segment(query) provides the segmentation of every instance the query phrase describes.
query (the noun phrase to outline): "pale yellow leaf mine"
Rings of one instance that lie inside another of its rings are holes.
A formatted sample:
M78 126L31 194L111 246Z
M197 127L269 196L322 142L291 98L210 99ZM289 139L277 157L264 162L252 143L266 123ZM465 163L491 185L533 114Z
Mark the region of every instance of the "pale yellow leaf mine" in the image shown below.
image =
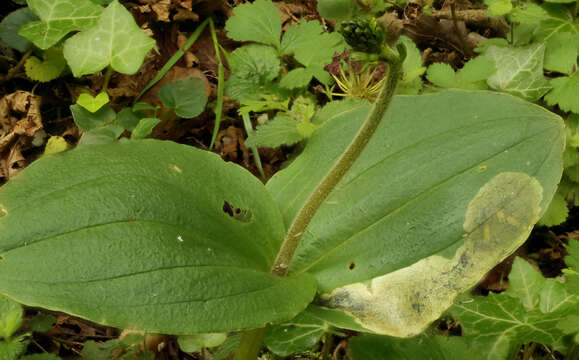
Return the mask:
M362 283L356 283L337 288L322 297L325 306L341 310L354 317L356 321L370 332L399 337L412 337L422 332L447 309L451 306L456 296L472 287L494 266L515 251L526 239L539 218L542 187L536 179L524 173L516 172L505 172L497 175L484 185L470 202L467 208L464 225L464 243L451 259L436 255L423 259L412 265Z

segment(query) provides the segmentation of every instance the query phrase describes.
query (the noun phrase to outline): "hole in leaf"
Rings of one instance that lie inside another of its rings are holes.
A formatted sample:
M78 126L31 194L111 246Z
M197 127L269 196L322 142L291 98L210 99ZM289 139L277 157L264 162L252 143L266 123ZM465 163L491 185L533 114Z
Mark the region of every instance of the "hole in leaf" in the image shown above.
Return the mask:
M349 265L349 269L352 270L355 268L356 264L353 262L352 261Z
M223 209L223 212L227 214L234 219L243 222L251 222L252 220L252 215L250 210L248 209L243 209L236 207L228 202L224 201L222 209Z

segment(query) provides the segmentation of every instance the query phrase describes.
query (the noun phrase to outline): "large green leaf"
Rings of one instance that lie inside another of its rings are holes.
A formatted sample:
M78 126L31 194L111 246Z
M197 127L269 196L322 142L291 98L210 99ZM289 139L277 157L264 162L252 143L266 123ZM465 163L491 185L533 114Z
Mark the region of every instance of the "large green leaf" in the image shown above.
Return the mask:
M310 275L281 278L268 274L284 233L282 218L272 199L259 181L239 166L223 162L217 155L175 143L143 140L104 145L88 145L69 152L47 156L34 163L0 190L0 257L0 292L24 304L62 311L108 325L163 333L184 334L227 331L261 326L268 322L288 320L304 309L314 296L315 282Z
M100 6L95 4L88 0L27 0L29 7L42 21L29 22L20 29L19 34L32 42L41 49L46 49L54 45L70 32L77 30L84 30L94 25L104 9Z
M131 75L136 73L143 62L146 55L155 45L155 41L144 33L135 22L130 12L116 0L114 0L103 12L94 26L73 36L64 43L64 55L73 73L76 77L97 72L110 65L115 71L125 74Z
M290 274L310 273L317 278L324 305L342 309L354 315L370 331L398 336L409 336L419 332L449 306L456 295L475 283L491 268L520 245L551 200L562 172L563 126L561 119L540 107L508 95L486 92L453 91L419 96L401 96L395 98L386 118L362 155L322 206L309 225L290 267ZM272 178L267 186L280 207L287 227L322 177L347 145L368 113L369 106L363 105L333 113L309 141L302 155Z

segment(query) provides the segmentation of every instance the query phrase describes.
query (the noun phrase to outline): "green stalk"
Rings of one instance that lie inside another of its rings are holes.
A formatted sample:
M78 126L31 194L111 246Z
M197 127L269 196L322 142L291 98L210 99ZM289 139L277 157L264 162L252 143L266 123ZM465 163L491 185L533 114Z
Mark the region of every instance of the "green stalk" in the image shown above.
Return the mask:
M391 102L402 74L402 64L406 56L406 50L402 44L397 46L398 54L388 47L380 54L380 58L390 63L386 81L370 113L352 141L307 200L291 225L282 244L270 273L280 276L286 276L289 266L306 228L321 205L358 158L361 154L386 114ZM255 360L262 346L267 327L246 331L243 335L235 360Z
M193 45L198 39L205 28L211 20L211 18L208 18L201 23L193 33L184 45L183 48L178 49L159 71L155 76L139 94L135 99L134 102L135 103L140 99L143 94L151 88L165 76L166 74L179 60Z
M317 211L322 204L358 158L375 132L387 111L397 87L402 71L402 63L405 57L405 49L401 44L398 48L400 54L394 60L391 51L382 57L388 59L390 63L387 78L371 112L348 147L325 176L300 210L290 227L282 244L271 273L281 276L286 276L289 266L306 228Z
M220 53L220 46L218 42L214 25L214 24L210 17L210 22L209 22L211 34L218 63L218 74L217 97L217 101L215 111L215 120L213 132L210 144L209 149L212 150L216 140L222 118L222 113L224 97L224 68Z
M253 146L249 149L251 149L254 159L255 162L259 172L263 182L266 180L265 174L263 169L259 153L258 148L257 146ZM252 132L254 131L250 120L249 114L245 113L241 115L243 120L245 130L248 135Z
M234 360L256 360L263 343L266 333L266 327L250 330L243 333L240 341L240 345L236 353Z
M101 92L107 92L109 83L112 76L113 70L111 66L109 65L104 76L104 80Z

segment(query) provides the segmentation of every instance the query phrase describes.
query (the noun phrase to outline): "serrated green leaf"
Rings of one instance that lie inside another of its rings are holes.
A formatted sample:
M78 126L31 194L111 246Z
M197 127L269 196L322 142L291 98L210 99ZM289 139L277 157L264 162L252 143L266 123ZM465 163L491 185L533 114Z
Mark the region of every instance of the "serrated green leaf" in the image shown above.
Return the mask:
M384 360L387 353L387 360L409 360L418 359L441 360L461 360L472 358L472 350L467 345L463 338L454 336L438 336L425 334L409 339L404 339L375 335L360 335L350 339L348 349L352 360Z
M281 69L281 62L276 52L273 48L266 46L253 44L240 47L232 52L229 61L232 74L226 82L226 91L228 96L238 101L255 100L261 100L263 95L268 93L268 87L278 75Z
M64 50L64 55L73 73L76 77L97 72L110 65L114 70L123 74L131 75L136 73L143 62L146 55L155 45L155 41L144 33L136 23L130 12L116 0L114 0L103 12L94 26L77 34L65 41Z
M177 338L178 343L181 350L189 353L198 351L204 348L220 346L227 338L227 333L203 333L205 334L187 335L182 335Z
M22 342L18 340L14 340L10 341L0 341L0 355L2 360L18 360L19 356L25 349L26 343Z
M462 69L457 72L457 77L456 79L458 83L474 83L486 80L496 72L496 65L493 61L481 56L480 56L466 62Z
M145 117L145 118L140 119L138 123L131 133L131 139L141 139L145 138L151 134L155 126L159 124L161 120L157 118L149 118Z
M544 68L551 71L555 71L566 74L573 72L577 65L577 57L579 54L579 41L578 34L574 34L569 32L562 32L554 34L546 43L546 46L544 64Z
M32 42L41 49L47 49L53 46L71 31L82 30L86 30L94 25L103 11L102 7L88 0L26 0L33 13L39 17L41 21L32 21L20 28L19 34Z
M92 113L94 113L100 109L105 105L109 103L109 95L105 92L101 92L94 97L88 93L84 93L80 94L77 100L77 104L81 106L85 109Z
M307 67L311 65L325 65L331 62L334 54L343 52L345 45L342 37L337 33L327 33L318 21L302 21L301 23L293 25L285 32L281 45L282 54L293 55L303 65Z
M399 93L408 94L417 94L422 87L422 81L420 77L426 70L426 68L422 66L422 57L420 52L413 41L406 36L401 36L399 40L406 48L406 57L402 65L403 75L399 85Z
M538 270L534 268L531 264L519 258L515 258L509 277L509 288L508 295L518 299L525 308L531 310L537 310L540 302L540 291L537 289L542 289L545 285L546 280Z
M33 56L27 59L25 63L25 70L28 77L34 81L45 82L51 81L59 77L66 67L66 63L63 57L62 50L53 46L52 48L46 50L43 55L43 61Z
M543 75L543 61L545 48L544 44L535 44L528 47L520 48L509 48L493 46L488 47L484 53L485 57L495 62L497 70L487 81L488 85L493 89L513 94L521 97L529 101L535 101L542 97L551 87Z
M438 86L446 88L450 88L454 87L455 81L455 73L451 66L445 63L436 63L429 66L426 75L427 79L432 83Z
M225 27L228 37L234 40L241 41L251 41L271 45L279 49L282 28L280 12L271 0L257 0L252 3L241 4L233 9L233 16L228 19Z
M569 213L568 205L563 196L557 193L554 197L547 210L539 222L542 225L549 226L554 226L559 225L566 221Z
M103 145L84 146L71 151L42 158L19 174L17 181L9 181L0 190L1 217L0 250L1 261L0 291L25 304L70 313L107 325L151 332L182 334L232 331L263 326L267 323L286 321L294 317L310 303L316 291L315 281L309 274L280 278L269 273L285 231L282 216L261 182L240 166L224 162L218 155L175 143L151 140L136 140ZM226 205L243 213L243 218L233 217L223 209ZM49 252L52 261L43 261Z
M0 295L0 337L7 341L11 338L14 333L19 330L22 324L23 318L23 310L21 305L13 300L7 297Z
M469 295L462 295L450 310L453 317L459 321L463 330L463 335L480 352L480 359L505 359L513 353L519 344L533 341L548 345L558 344L566 334L558 328L558 324L574 312L579 302L577 296L567 294L562 285L556 279L543 279L535 283L533 288L520 280L511 284L506 292L499 294L490 293L487 297L473 297ZM516 259L514 265L520 273L520 278L524 279L528 277L536 278L538 271L531 267L524 264L524 260ZM527 308L520 303L526 299L532 299L534 303L539 297L539 306L533 309Z
M159 97L165 106L174 110L176 114L182 118L194 118L204 111L207 99L205 86L201 78L195 77L191 77L175 82L169 83L162 86L159 91Z
M512 5L511 0L485 0L484 2L488 7L487 11L489 16L501 16L509 13L512 9Z
M297 129L298 122L297 122L288 116L278 115L273 119L262 125L259 125L253 133L249 135L246 141L246 145L250 147L256 146L259 147L269 147L274 148L283 145L291 145L302 140L304 137Z
M579 241L570 239L569 243L566 248L566 250L568 254L564 259L566 265L570 268L574 270L579 270Z
M562 111L571 111L575 113L579 113L579 98L577 95L579 92L579 74L575 74L572 76L556 78L550 81L550 83L553 88L544 98L547 103L552 106L557 105Z
M79 105L70 105L70 109L72 113L75 124L82 130L86 132L92 130L99 128L111 123L115 120L116 116L115 111L111 107L106 105L102 107L96 112L92 113L87 110Z
M579 184L569 179L569 177L564 174L564 175L559 186L558 191L565 199L575 206L579 206Z
M81 356L86 359L97 360L108 360L113 358L113 351L121 347L121 342L117 339L113 339L108 341L100 343L93 340L89 340L84 342L82 351Z
M23 53L30 49L32 45L30 41L18 34L19 29L25 24L39 19L28 7L25 7L14 11L7 15L0 23L0 39L13 48Z
M299 88L307 86L312 79L313 75L308 68L297 68L288 72L280 81L280 85L285 88L292 89Z
M548 16L547 12L540 6L536 4L530 2L526 2L518 5L510 12L509 17L511 21L524 24L535 24L543 20Z

